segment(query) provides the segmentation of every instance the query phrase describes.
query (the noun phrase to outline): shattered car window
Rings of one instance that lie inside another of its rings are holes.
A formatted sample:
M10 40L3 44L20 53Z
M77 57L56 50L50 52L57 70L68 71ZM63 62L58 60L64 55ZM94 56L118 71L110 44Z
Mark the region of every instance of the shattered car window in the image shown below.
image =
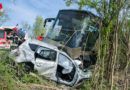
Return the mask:
M58 62L57 71L57 75L60 79L61 77L61 80L65 81L70 82L74 79L74 76L76 72L76 69L73 63L66 55L60 54L59 53L59 57L58 60L59 58Z
M67 57L61 54L59 54L59 59L58 64L66 69L68 69L68 70L73 68L73 65L70 59Z
M39 57L40 58L51 61L56 61L56 55L57 55L56 51L50 49L44 48L43 48L40 50Z
M30 47L32 51L34 51L40 46L38 45L29 43L29 47Z

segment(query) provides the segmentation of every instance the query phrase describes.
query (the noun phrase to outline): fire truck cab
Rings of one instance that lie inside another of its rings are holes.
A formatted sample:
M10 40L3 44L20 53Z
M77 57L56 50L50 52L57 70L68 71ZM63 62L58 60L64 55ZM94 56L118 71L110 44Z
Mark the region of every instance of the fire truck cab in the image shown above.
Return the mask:
M18 46L15 44L18 44L18 38L16 30L13 30L14 27L13 26L11 27L0 27L0 49L10 49L11 45L12 45L15 46L13 45Z
M10 48L10 46L7 42L7 32L3 29L5 28L0 28L0 49L6 48Z

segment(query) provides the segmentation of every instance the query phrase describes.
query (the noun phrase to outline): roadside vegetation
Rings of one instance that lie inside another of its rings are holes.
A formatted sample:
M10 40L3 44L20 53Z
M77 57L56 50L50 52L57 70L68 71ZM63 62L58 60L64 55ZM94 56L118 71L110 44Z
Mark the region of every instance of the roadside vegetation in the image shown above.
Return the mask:
M44 22L44 21L42 17L41 16L37 16L35 20L35 22L33 26L33 33L36 39L40 34L41 36L41 33L45 35L46 31L45 33Z
M0 51L0 90L2 89L3 90L16 90L21 89L25 90L46 89L59 89L65 87L64 85L58 84L57 83L46 78L42 76L40 76L34 71L30 73L26 72L25 68L24 70L24 65L21 65L14 62L14 60L13 60L8 57L9 53L8 51Z
M92 78L84 84L84 86L83 90L110 90L129 90L130 88L130 64L130 15L129 17L130 11L129 13L130 4L129 0L85 0L65 0L67 5L69 6L72 4L76 4L79 6L79 10L83 10L81 9L86 8L89 10L94 10L96 11L98 16L101 18L100 22L99 31L99 37L96 50L97 56L97 62L95 66L94 67L94 72Z

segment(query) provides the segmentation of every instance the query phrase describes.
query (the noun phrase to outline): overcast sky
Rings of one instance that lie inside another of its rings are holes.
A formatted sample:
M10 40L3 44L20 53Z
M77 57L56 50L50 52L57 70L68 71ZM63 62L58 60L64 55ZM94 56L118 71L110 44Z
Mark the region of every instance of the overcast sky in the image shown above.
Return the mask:
M64 9L77 9L79 8L75 5L72 5L69 7L66 6L64 0L0 0L0 3L4 4L3 5L3 9L5 9L5 13L7 13L10 19L8 22L4 23L4 25L10 25L8 26L24 23L22 22L26 22L32 26L34 22L37 15L41 15L43 18L44 19L48 17L56 17L57 14L59 10Z

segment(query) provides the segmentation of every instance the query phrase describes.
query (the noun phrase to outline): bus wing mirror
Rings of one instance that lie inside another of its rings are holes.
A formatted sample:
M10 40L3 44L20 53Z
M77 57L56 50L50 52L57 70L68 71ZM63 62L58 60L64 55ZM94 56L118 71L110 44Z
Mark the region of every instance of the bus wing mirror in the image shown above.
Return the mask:
M55 21L55 18L46 18L44 22L44 27L45 27L47 22L50 22Z

